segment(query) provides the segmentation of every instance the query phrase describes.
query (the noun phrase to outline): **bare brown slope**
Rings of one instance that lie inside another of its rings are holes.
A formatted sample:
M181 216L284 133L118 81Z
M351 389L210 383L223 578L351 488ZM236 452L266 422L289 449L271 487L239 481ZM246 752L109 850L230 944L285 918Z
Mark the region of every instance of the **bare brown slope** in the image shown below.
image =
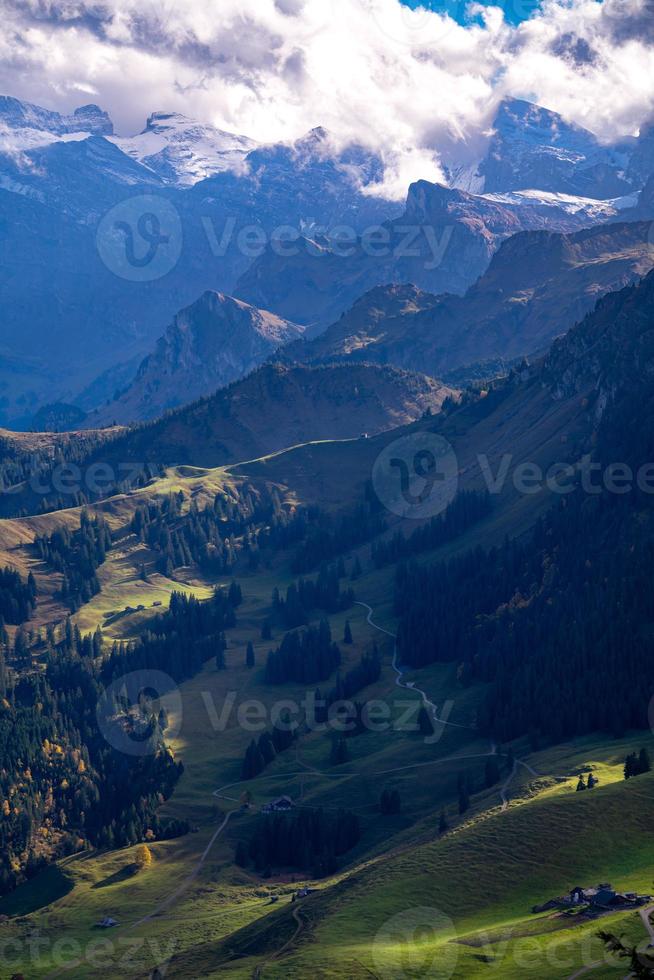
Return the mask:
M326 367L268 364L243 379L205 399L168 414L158 421L132 429L112 443L109 452L114 460L210 466L256 458L297 444L324 439L343 439L357 437L363 432L373 434L417 419L427 411L438 412L445 398L455 393L451 389L426 376L395 369L363 364Z

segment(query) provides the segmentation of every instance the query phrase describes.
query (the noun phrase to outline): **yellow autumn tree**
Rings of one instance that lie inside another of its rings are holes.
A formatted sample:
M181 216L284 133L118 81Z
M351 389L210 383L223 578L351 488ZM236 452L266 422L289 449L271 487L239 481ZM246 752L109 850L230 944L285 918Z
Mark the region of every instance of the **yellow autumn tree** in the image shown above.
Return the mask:
M152 864L152 853L149 847L145 844L142 844L137 847L135 854L135 862L136 866L139 871L146 869Z

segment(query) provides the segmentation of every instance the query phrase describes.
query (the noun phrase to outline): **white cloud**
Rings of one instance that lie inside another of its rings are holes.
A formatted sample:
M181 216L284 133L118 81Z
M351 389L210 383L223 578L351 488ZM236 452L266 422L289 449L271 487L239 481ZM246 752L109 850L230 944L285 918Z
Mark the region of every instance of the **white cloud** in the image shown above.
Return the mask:
M404 7L396 0L183 0L3 0L4 31L0 40L0 88L7 93L67 112L91 97L110 112L120 133L138 132L150 111L162 109L180 112L263 141L294 138L321 124L343 143L356 138L385 152L395 193L403 195L410 178L438 178L440 161L461 154L474 158L500 98L507 94L532 99L609 138L634 131L654 107L654 51L649 0L551 0L518 28L508 26L500 8L468 8L469 24L464 28L444 14ZM534 0L508 0L532 8Z

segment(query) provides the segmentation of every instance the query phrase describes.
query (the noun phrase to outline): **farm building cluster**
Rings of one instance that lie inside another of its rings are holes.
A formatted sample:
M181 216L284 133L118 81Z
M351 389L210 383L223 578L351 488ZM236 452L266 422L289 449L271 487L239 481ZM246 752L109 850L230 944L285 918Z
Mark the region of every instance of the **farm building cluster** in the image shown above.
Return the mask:
M555 909L564 910L585 907L588 911L598 913L624 909L641 907L652 901L652 895L640 895L634 892L618 892L612 888L611 883L601 883L596 886L586 888L578 886L572 889L569 894L552 899L542 905L536 906L531 910L535 913L539 913Z

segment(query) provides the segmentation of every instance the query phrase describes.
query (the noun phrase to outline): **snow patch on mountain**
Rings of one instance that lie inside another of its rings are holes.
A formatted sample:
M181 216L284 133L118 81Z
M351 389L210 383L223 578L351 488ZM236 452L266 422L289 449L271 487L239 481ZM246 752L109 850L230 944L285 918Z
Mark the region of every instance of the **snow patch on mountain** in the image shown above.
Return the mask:
M526 190L498 193L490 193L481 195L484 199L502 204L516 205L525 204L534 204L557 209L571 215L585 215L594 221L600 221L612 218L622 210L635 206L638 199L637 193L616 198L601 200L576 196L558 192L549 192L538 189L524 189Z

